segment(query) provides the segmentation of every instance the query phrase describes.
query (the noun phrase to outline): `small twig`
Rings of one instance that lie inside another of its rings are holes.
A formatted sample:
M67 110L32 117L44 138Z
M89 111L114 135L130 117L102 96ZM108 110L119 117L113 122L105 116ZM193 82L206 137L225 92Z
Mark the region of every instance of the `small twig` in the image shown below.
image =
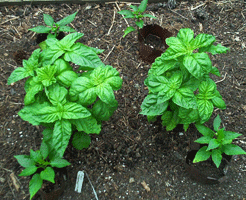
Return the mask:
M206 4L206 2L204 3L199 5L193 8L193 6L191 6L191 11L192 11Z
M187 20L189 19L180 14L170 9L170 11L178 15Z
M88 20L90 23L96 27L97 27L97 25L89 20Z
M116 13L114 8L114 13L111 26L110 27L108 31L107 35L109 35L114 24L115 20L115 15Z
M114 50L115 46L116 45L114 45L111 50L107 55L104 60L105 63L106 60L112 52Z
M129 28L129 24L128 21L124 18L123 14L122 16L126 23ZM119 11L121 11L120 7L118 5L116 1L115 3Z
M7 180L8 184L10 188L14 198L16 199L16 195L15 195L13 190L10 184L9 180Z
M228 72L226 72L223 79L220 80L215 82L216 84L225 80L227 73Z
M8 22L19 18L19 16L12 18L5 21L0 24L1 25Z

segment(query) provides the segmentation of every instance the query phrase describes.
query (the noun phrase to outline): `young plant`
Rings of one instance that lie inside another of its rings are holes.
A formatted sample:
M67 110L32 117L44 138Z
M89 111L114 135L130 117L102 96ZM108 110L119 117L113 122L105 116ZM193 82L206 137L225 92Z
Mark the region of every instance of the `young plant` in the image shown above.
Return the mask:
M68 26L65 26L70 23L74 20L74 19L77 13L77 12L74 13L57 22L54 22L54 20L51 16L47 14L43 14L43 19L45 23L48 26L39 26L29 29L31 31L38 33L46 33L48 34L48 38L53 37L57 37L60 31L61 32L74 32L76 31L72 28Z
M114 91L121 89L122 81L116 69L111 66L103 64L97 54L103 51L98 49L89 47L81 43L75 43L78 39L82 37L83 33L71 33L59 41L55 38L50 38L46 40L47 48L42 51L39 49L35 50L29 59L23 61L23 67L19 67L13 71L8 80L8 85L24 78L28 78L25 83L25 88L26 94L24 100L25 107L18 113L20 117L33 125L42 125L46 127L44 133L44 140L50 147L54 147L54 154L61 158L69 142L71 135L73 134L73 143L76 148L80 149L87 148L90 143L90 138L89 134L99 134L101 130L101 121L109 120L119 103L115 100ZM70 63L78 65L75 71Z
M141 114L147 115L149 121L154 121L158 115L161 115L162 123L168 131L174 129L179 124L183 124L186 131L188 128L189 124L197 122L202 124L210 119L213 112L214 107L225 109L226 105L217 89L216 84L209 76L210 73L220 76L220 74L217 68L213 66L208 54L206 52L214 54L226 53L229 49L219 44L217 46L213 44L216 40L214 36L202 33L198 35L194 38L194 32L190 29L186 28L180 30L176 37L171 37L166 39L166 42L169 47L161 56L156 59L148 73L145 83L148 87L149 93L141 105Z
M194 163L207 160L211 155L213 161L218 169L219 165L220 166L222 159L222 154L224 153L227 155L235 155L246 154L246 153L243 149L236 145L232 144L231 144L233 140L234 139L243 134L241 134L229 131L225 131L225 128L218 129L220 128L221 122L219 115L214 119L213 125L214 129L214 131L200 124L196 124L196 127L198 130L203 136L195 141L196 142L202 144L208 144L208 146L204 146L197 152L195 157L193 161Z
M43 141L40 148L41 149L36 151L30 150L30 156L26 155L18 155L14 156L17 160L20 165L25 168L19 175L20 176L28 176L32 175L32 177L29 183L29 187L30 199L32 199L35 194L41 189L43 184L43 180L50 181L48 182L55 183L55 174L54 167L58 168L62 168L67 166L71 164L70 163L64 159L55 157L50 157L50 152L48 147Z
M136 20L135 23L137 26L137 30L139 30L139 28L143 28L144 23L143 19L144 17L155 18L155 19L157 18L149 14L143 14L145 11L147 7L148 0L142 0L141 4L137 7L136 5L130 5L130 6L132 9L132 11L128 10L124 10L117 12L120 14L124 15L124 18L132 18ZM136 30L133 26L129 26L124 32L123 38L124 37L131 32L135 31Z

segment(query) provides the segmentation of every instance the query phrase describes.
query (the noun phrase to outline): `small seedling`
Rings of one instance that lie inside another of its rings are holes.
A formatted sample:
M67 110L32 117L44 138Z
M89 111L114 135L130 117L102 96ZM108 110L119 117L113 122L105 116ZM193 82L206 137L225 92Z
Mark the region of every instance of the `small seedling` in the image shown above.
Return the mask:
M155 18L155 19L157 18L149 14L143 14L145 11L147 7L148 0L143 0L139 6L138 7L135 5L130 5L130 8L132 8L132 11L128 10L124 10L117 12L120 14L124 15L124 18L132 18L136 20L135 23L137 26L137 30L139 30L139 28L143 28L144 23L143 19L144 17ZM129 26L124 32L123 38L124 37L131 32L135 31L136 30L133 26Z
M26 155L18 155L14 156L17 160L20 165L25 168L19 175L20 176L28 176L32 175L32 177L29 183L29 187L30 199L32 199L35 194L41 189L43 184L43 180L46 180L52 183L55 183L55 174L54 167L58 168L62 168L67 166L71 164L67 160L57 157L49 157L50 152L48 147L43 141L40 148L41 149L36 151L30 150L30 156ZM39 171L40 173L36 172Z
M221 121L219 114L214 120L213 125L214 131L200 124L196 124L196 127L198 130L203 136L195 141L196 142L202 144L207 144L209 145L203 147L197 152L195 157L193 161L194 163L207 160L211 155L213 161L218 169L219 165L220 166L222 159L222 154L224 153L227 155L235 155L246 154L246 153L243 149L238 146L234 144L231 144L233 140L242 135L238 133L229 131L225 131L225 127L220 129Z
M61 32L74 32L76 31L72 28L68 26L65 26L70 23L74 20L74 19L77 13L77 12L74 13L57 22L54 22L54 20L51 16L47 14L43 14L43 19L45 23L48 26L39 26L29 29L31 31L38 33L46 33L48 34L48 38L53 37L57 37L60 31Z

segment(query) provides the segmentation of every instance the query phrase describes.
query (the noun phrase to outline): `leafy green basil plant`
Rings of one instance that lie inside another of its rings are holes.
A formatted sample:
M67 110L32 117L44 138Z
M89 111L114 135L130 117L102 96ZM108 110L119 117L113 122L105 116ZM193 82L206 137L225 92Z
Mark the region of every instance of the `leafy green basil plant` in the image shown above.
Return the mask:
M48 34L48 38L51 37L58 37L56 36L60 33L58 32L74 32L76 31L72 28L68 26L65 26L70 23L74 20L74 19L77 13L77 12L74 13L68 16L57 22L54 22L54 20L51 16L47 14L43 14L43 19L45 23L48 26L39 26L29 29L31 31L38 33L46 33Z
M132 11L128 10L124 10L117 12L120 14L124 15L124 18L132 18L136 20L135 23L137 26L137 30L139 30L139 28L143 28L144 23L143 19L144 17L155 18L155 19L157 18L149 14L143 14L145 11L147 7L148 0L142 0L141 4L137 7L136 5L130 5L130 6L132 9ZM135 31L136 30L133 26L129 26L124 32L123 38L124 37L131 32Z
M36 151L30 150L30 156L26 155L18 155L14 156L17 160L20 165L25 168L19 175L20 176L28 176L32 175L32 177L29 183L29 187L30 199L32 199L35 194L41 189L43 184L43 180L50 181L48 182L55 183L55 174L54 167L58 168L62 168L67 166L71 164L70 163L64 159L50 156L49 147L43 141L40 148L41 149Z
M213 161L218 169L219 165L220 166L222 159L222 154L224 153L227 155L235 155L246 154L246 152L240 147L236 145L232 144L231 144L234 138L235 139L241 135L243 134L241 134L229 131L225 131L225 128L218 129L220 128L221 122L219 115L214 119L213 125L214 129L214 131L200 124L196 124L196 127L198 130L203 136L195 141L196 142L202 144L208 144L208 146L204 146L197 152L195 157L193 161L194 163L207 160L211 155Z
M98 49L89 47L76 41L84 35L81 33L71 33L59 41L55 38L49 38L46 40L47 48L41 51L41 49L36 49L28 60L23 60L23 67L18 67L13 71L8 80L8 85L24 78L28 78L25 83L25 88L26 94L24 100L25 107L17 113L23 120L27 121L33 125L42 125L46 127L43 133L45 141L51 149L53 147L52 153L58 157L62 157L71 137L74 132L72 143L76 148L81 149L88 147L90 143L90 138L89 134L99 134L101 130L101 121L109 120L119 103L115 100L114 91L119 90L122 85L122 80L119 75L118 71L111 66L103 64L97 54L103 51ZM78 69L74 70L70 63L76 64Z
M214 36L202 33L198 35L194 38L194 32L188 28L180 30L176 37L171 37L166 39L166 42L169 47L161 56L156 59L148 73L145 83L148 87L149 93L141 105L141 114L147 115L149 121L154 121L158 115L161 115L162 123L168 131L173 129L179 124L183 124L185 130L188 130L189 124L198 122L202 124L210 119L211 116L215 107L222 109L226 108L225 103L216 87L216 83L210 78L209 73L220 76L219 70L213 66L208 54L206 53L211 53L212 55L226 53L229 49L220 44L214 45L216 40Z

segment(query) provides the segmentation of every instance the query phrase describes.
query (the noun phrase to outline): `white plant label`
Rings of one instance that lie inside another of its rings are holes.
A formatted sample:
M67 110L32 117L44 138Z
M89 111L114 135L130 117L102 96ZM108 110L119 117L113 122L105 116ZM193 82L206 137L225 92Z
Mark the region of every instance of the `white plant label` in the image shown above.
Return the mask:
M84 179L84 172L82 171L78 171L77 176L75 188L75 192L81 193L83 183Z

